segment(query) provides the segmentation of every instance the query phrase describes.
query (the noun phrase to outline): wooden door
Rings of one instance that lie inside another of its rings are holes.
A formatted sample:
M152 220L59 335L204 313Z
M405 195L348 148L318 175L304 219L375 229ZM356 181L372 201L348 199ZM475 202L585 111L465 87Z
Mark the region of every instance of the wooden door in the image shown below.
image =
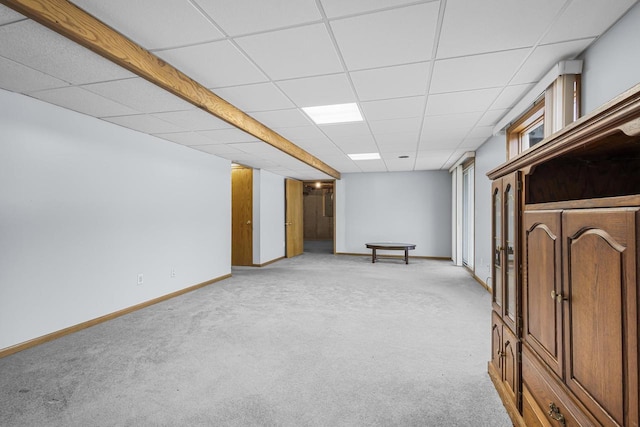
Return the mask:
M297 180L287 179L285 183L286 199L286 217L285 221L286 243L286 255L288 259L303 253L304 226L303 221L303 183Z
M525 261L523 269L523 339L560 378L563 374L562 333L562 304L558 302L556 296L561 294L562 290L561 233L561 211L525 211L523 217L524 236L523 249L523 257Z
M638 217L636 209L586 209L563 212L563 235L566 242L565 253L564 288L561 298L564 310L566 384L595 417L604 425L629 426L638 424L638 337L636 221Z
M231 180L232 186L232 251L232 265L237 266L249 266L253 265L253 191L253 169L244 167L233 167Z

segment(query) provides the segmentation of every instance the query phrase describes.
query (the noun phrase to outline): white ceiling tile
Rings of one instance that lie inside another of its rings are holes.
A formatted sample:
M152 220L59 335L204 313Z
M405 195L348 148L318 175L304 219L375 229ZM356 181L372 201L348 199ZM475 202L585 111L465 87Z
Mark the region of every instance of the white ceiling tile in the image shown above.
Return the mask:
M424 95L426 91L427 79L429 69L427 61L421 63L368 70L358 71L350 73L357 93L360 100L364 101L385 99L407 97Z
M313 125L307 125L309 126L291 127L283 128L275 127L272 129L284 137L292 141L295 141L303 139L320 138L326 138L322 132L317 126Z
M431 59L436 27L438 16L439 3L433 2L338 20L331 22L331 27L347 67L352 70L424 61ZM372 56L371 52L377 53Z
M363 112L367 120L381 120L416 117L422 116L425 106L426 96L418 96L414 97L399 98L383 100L362 102L361 105Z
M467 149L461 148L458 147L457 149L453 150L451 155L448 159L444 164L442 168L444 169L448 169L466 153Z
M378 152L378 148L375 142L372 137L352 137L348 138L336 138L336 144L340 147L341 151L347 154L360 153L365 153Z
M272 83L259 83L255 84L215 89L214 91L217 95L229 102L241 110L247 112L285 109L294 107L294 104Z
M413 117L411 118L405 118L385 120L370 121L369 123L371 130L375 135L386 134L404 132L413 132L417 135L422 123L422 117Z
M337 74L280 81L276 83L295 104L299 107L303 107L338 104L348 103L356 101L356 98L346 73Z
M417 148L422 151L427 150L443 150L443 151L455 149L464 139L464 137L454 138L449 137L446 135L440 138L431 137L431 136L427 139L421 140Z
M496 109L487 111L486 111L478 123L478 126L494 126L510 109Z
M521 64L531 49L519 49L508 51L436 61L434 66L433 77L429 93L438 93L506 86Z
M133 77L133 74L62 36L50 30L31 20L26 20L7 25L0 26L0 55L57 78L73 84L80 84L124 78Z
M103 97L87 91L79 87L65 87L63 88L52 89L35 92L30 95L36 98L71 110L96 117L105 117L119 115L136 113L137 112L123 105Z
M326 14L330 18L356 14L378 10L387 9L416 2L413 0L351 0L347 1L341 0L321 0L321 2Z
M191 109L195 109L196 107L168 92L141 78L126 79L92 84L82 86L87 90L127 106L141 113L150 113L168 111L178 111Z
M401 152L406 155L406 154L410 154L415 153L418 147L416 140L411 143L405 142L406 143L399 142L388 144L380 144L379 148L379 152L382 153L397 152Z
M230 129L225 129L205 131L199 132L199 134L203 135L216 143L220 144L227 143L246 142L257 141L257 139L251 135L244 132L236 128L232 128Z
M364 172L386 172L388 171L384 162L381 158L380 160L365 160L356 162L357 166Z
M575 59L594 39L592 38L548 45L538 46L528 58L522 67L514 77L510 83L512 85L530 83L536 83L555 65L562 60Z
M533 84L523 84L511 86L506 87L503 91L498 97L494 103L491 107L491 109L509 109L536 85L532 83Z
M463 113L480 111L484 111L493 103L500 92L500 88L492 88L488 89L483 89L467 91L433 94L429 96L427 102L426 115L437 115Z
M297 109L290 109L286 110L280 110L260 112L254 112L251 116L268 127L273 128L301 127L308 126L311 122L304 113Z
M386 159L384 160L388 171L391 172L399 172L414 171L415 159L409 158L400 159L396 157L394 158Z
M485 139L493 135L493 126L476 126L470 131L465 139L465 141L471 138L485 138Z
M545 31L548 24L559 12L564 2L556 0L518 1L508 0L489 0L479 1L457 0L448 0L438 47L438 58L448 58L471 54L492 52L533 46Z
M223 34L202 15L190 2L182 0L114 0L106 1L84 0L73 0L74 3L89 13L134 41L149 50L192 44L224 38Z
M451 156L452 150L435 150L433 151L421 151L419 152L415 162L415 170L435 170L442 169L444 164L448 161Z
M183 129L170 123L164 121L150 115L144 114L139 114L137 115L121 116L104 118L104 120L120 125L127 128L137 130L141 132L152 134L159 133L166 133L182 131Z
M418 146L418 132L412 132L408 133L402 132L398 133L380 135L376 135L376 139L380 152L394 152L399 150L410 151L415 151Z
M22 93L27 93L47 89L63 87L70 84L46 74L0 56L0 87L7 90Z
M474 126L481 117L483 113L481 112L473 112L469 113L465 113L448 115L428 116L425 119L423 127L423 133L434 130L446 130L456 128L460 128L469 129Z
M230 41L224 40L156 52L155 54L194 80L206 87L213 88L263 82L268 81L263 73L241 52Z
M330 157L334 157L344 155L343 151L336 147L332 142L324 143L325 142L317 143L312 143L306 140L304 144L297 144L306 151L315 156L323 158Z
M239 38L235 40L240 46L272 79L277 80L341 72L343 70L332 41L323 23Z
M458 147L458 148L470 150L474 150L480 147L491 135L487 137L484 137L465 138L462 142Z
M27 19L26 17L19 13L3 5L0 5L0 25L4 25L10 23L22 20Z
M436 130L424 133L423 134L417 147L422 150L425 149L448 148L455 147L462 142L470 130L469 128L461 128L450 131Z
M636 3L636 0L599 1L595 0L573 0L543 39L541 43L553 43L561 41L598 36L608 29L610 25L623 15L628 9Z
M334 138L349 137L360 136L371 137L371 133L366 123L362 122L355 122L351 123L341 124L324 125L320 127L323 132L328 136L333 139Z
M221 156L225 158L233 157L239 155L245 155L247 154L229 144L210 144L206 145L202 145L194 146L192 148L205 152Z
M244 0L196 0L197 4L230 36L261 32L308 23L321 20L322 18L314 0L272 0L266 1Z
M160 133L155 135L159 137L179 144L188 146L212 144L212 141L204 136L194 132L177 132L173 133Z
M192 110L162 112L151 114L160 119L186 129L193 131L211 130L218 129L231 128L233 126L209 113L199 109L190 109Z
M329 157L325 158L325 162L338 170L342 173L352 173L361 172L360 168L356 165L354 161L343 155L344 156L338 157Z

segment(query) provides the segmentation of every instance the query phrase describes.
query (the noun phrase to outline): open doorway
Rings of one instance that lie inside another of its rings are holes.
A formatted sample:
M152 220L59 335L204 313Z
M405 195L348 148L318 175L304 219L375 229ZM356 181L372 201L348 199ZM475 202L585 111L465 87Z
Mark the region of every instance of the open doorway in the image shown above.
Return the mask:
M334 181L305 181L303 188L304 236L304 252L321 253L328 253L332 254L335 252L334 243L334 235L335 225L334 218L335 212Z

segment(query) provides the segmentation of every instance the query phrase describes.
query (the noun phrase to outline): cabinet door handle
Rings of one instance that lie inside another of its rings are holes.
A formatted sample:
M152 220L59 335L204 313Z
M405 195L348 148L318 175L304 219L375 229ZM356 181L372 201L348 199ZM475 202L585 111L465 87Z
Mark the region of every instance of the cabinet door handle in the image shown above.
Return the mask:
M548 415L553 419L557 421L563 426L567 425L566 424L565 418L563 414L561 414L559 409L555 403L551 402L549 404L549 408Z
M553 299L560 303L563 301L569 300L568 299L568 298L563 296L561 293L556 293L555 290L552 290L551 293L551 299Z

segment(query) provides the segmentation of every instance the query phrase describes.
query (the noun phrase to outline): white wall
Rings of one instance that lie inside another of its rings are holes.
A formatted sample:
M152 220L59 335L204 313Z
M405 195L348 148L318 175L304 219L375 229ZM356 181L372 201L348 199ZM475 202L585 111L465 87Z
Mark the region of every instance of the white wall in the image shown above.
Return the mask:
M285 190L284 177L262 170L254 170L254 185L253 216L254 220L253 241L253 263L259 265L285 256Z
M225 160L20 95L0 90L0 348L5 348L230 273L230 163ZM138 273L144 274L144 284L137 285Z
M416 256L451 257L451 191L450 176L447 171L421 171L415 172L372 173L343 174L341 180L336 182L336 251L340 253L356 253L369 254L370 250L365 248L366 242L385 241L408 242L418 245L411 255Z
M489 286L493 285L490 279L492 258L491 243L491 181L485 174L506 161L506 137L502 135L496 135L483 144L476 152L475 165L475 253L474 274Z
M582 79L582 111L583 115L588 113L640 82L640 55L638 55L638 46L640 42L640 2L633 7L607 32L590 47L581 57L584 61Z

